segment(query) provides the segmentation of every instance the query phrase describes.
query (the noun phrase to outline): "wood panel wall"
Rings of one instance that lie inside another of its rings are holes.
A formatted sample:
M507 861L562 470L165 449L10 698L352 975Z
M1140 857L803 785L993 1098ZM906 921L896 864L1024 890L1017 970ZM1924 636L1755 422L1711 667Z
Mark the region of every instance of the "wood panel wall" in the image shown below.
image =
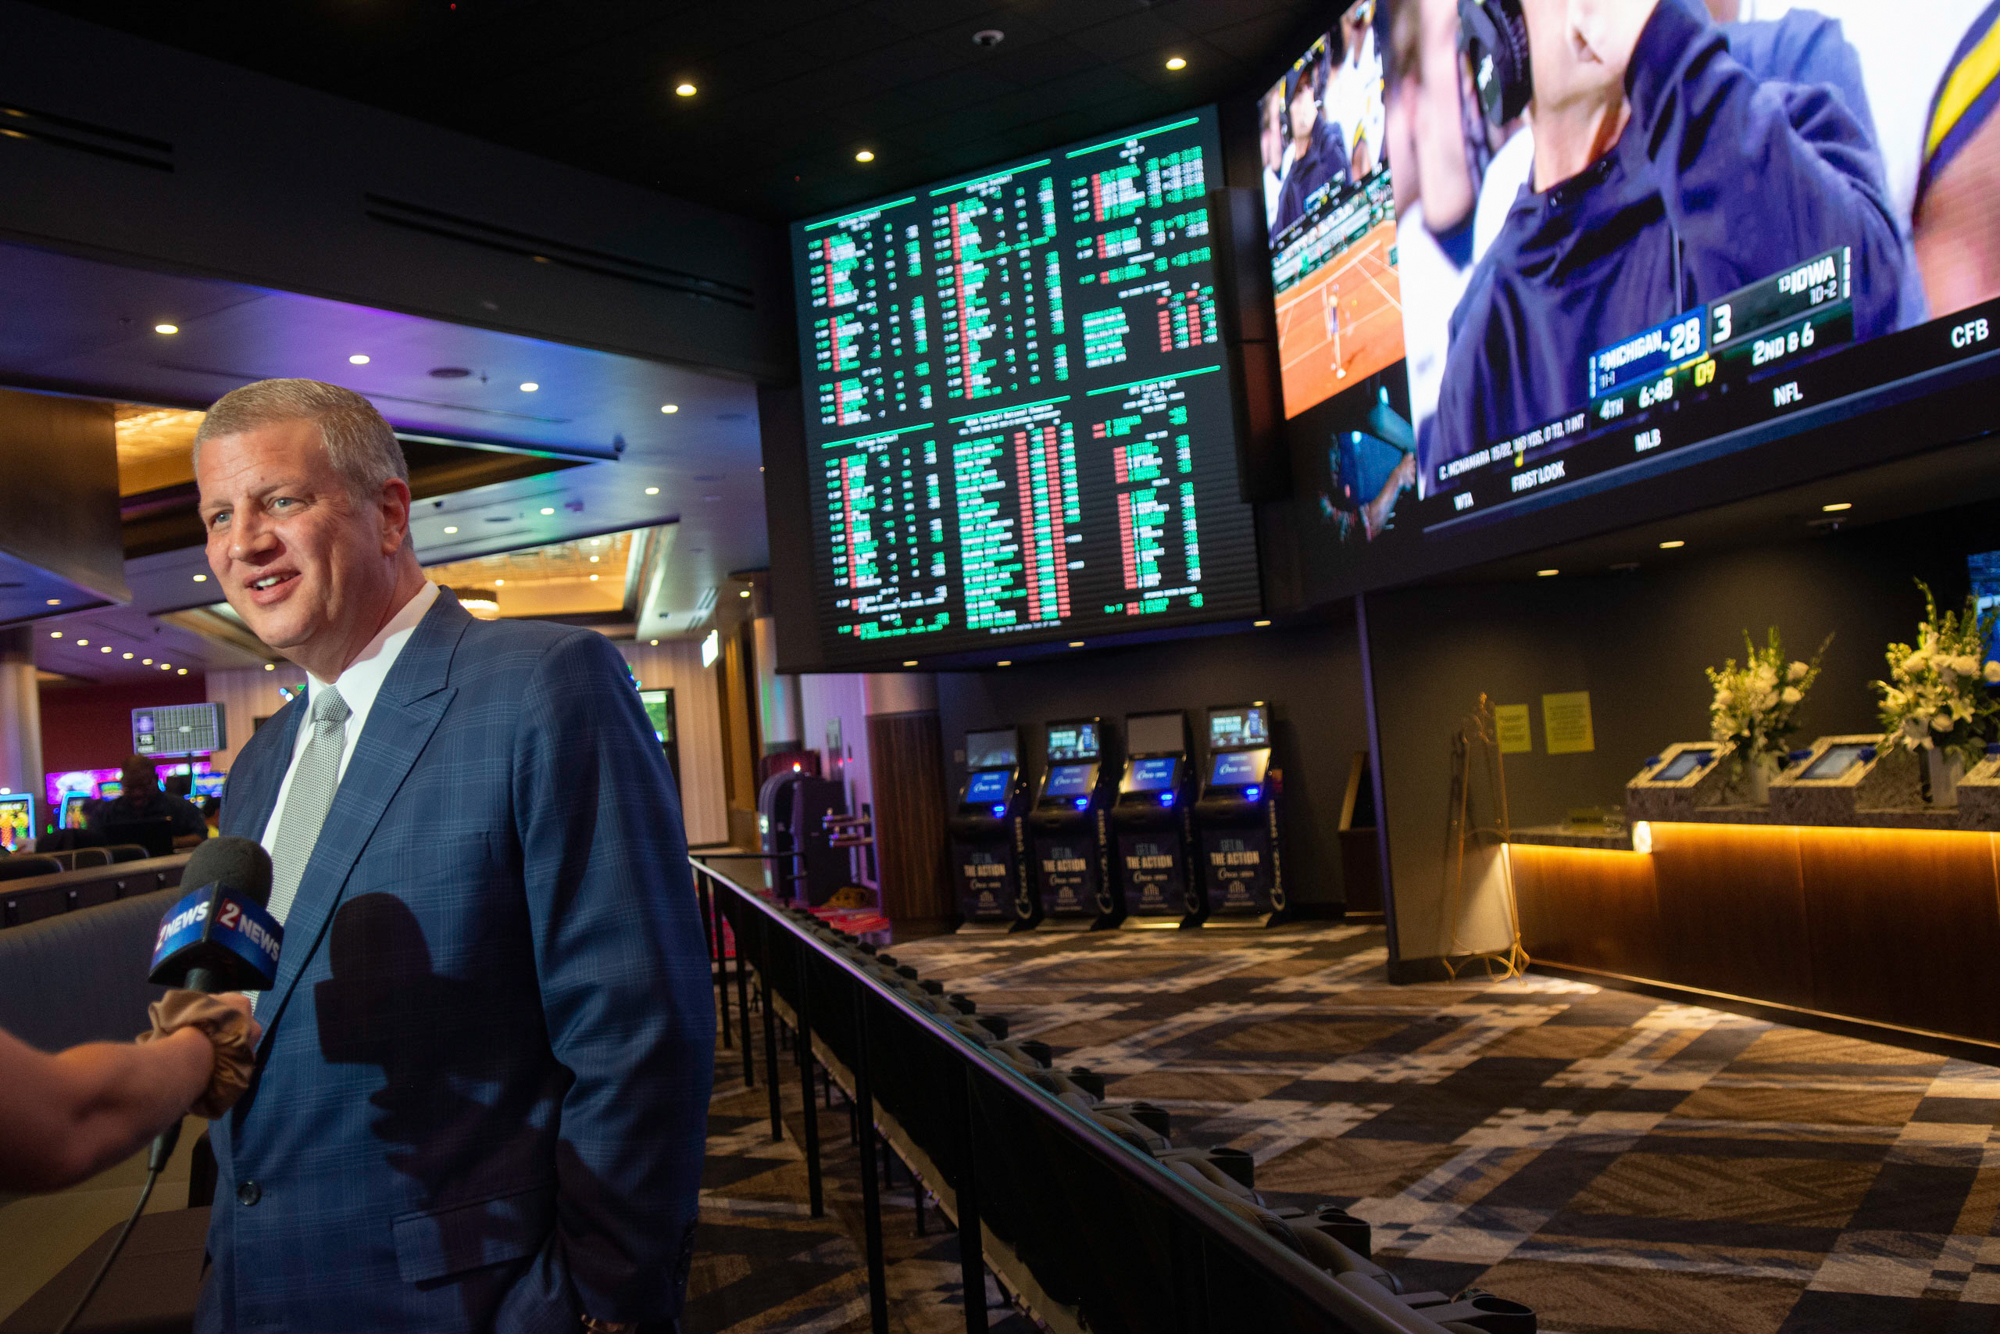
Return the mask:
M944 775L939 717L935 711L869 715L867 722L882 912L893 921L933 920L954 916L948 870Z
M1651 855L1516 844L1512 849L1525 948L1538 960L1990 1043L2000 1038L2000 834L1908 830L1653 823Z
M714 669L702 667L698 640L673 640L656 645L623 642L617 645L644 689L674 689L684 818L690 844L727 842L730 828L725 810L722 733Z

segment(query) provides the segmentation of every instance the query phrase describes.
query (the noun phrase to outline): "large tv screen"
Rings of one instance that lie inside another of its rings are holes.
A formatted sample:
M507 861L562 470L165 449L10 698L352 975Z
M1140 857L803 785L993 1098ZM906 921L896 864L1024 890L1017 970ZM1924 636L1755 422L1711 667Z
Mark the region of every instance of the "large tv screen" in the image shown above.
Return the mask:
M1260 605L1252 511L1239 497L1231 384L1218 329L1206 192L1221 185L1221 151L1212 109L1062 147L792 227L805 407L816 613L827 663L858 664L1254 614Z
M1330 14L1327 33L1262 93L1258 107L1286 410L1308 540L1362 585L1386 582L1427 561L1412 548L1771 442L1992 374L2000 295L2000 9L1987 0L1919 0L1892 11L1848 0L1793 4L1729 0L1621 0L1581 7L1562 0L1362 0ZM1535 545L1527 524L1512 545Z

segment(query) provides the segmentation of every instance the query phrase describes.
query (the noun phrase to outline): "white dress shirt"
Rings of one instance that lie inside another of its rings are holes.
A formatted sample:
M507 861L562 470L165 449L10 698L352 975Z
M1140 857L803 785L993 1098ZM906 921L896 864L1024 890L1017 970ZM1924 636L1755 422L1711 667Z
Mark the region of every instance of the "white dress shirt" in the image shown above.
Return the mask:
M336 685L350 712L346 721L339 773L343 779L379 690L416 628L438 596L439 586L426 580L422 588L398 611L334 683L328 683L308 673L308 698L304 706L306 713L296 731L294 750L260 841L267 852L274 852L279 825L300 759L311 736L310 706L329 685Z

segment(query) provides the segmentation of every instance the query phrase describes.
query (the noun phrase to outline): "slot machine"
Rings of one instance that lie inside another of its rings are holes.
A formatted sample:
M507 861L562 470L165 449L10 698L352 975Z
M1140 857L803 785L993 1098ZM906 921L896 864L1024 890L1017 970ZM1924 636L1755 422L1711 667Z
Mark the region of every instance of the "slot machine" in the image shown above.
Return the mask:
M1014 927L1033 924L1038 908L1023 876L1022 816L1028 791L1021 775L1019 729L1011 726L965 733L966 778L958 791L953 813L948 819L956 892L964 925Z
M1279 834L1280 774L1269 766L1272 754L1269 706L1261 701L1243 705L1213 706L1207 710L1208 759L1200 796L1194 807L1204 919L1224 918L1266 925L1286 907Z
M1051 722L1045 725L1046 769L1026 818L1029 865L1043 922L1079 926L1114 926L1122 912L1110 867L1108 811L1116 792L1116 770L1107 753L1107 730L1099 717Z
M1200 898L1188 852L1191 844L1190 800L1193 789L1187 719L1183 710L1126 715L1125 733L1128 754L1109 816L1116 878L1122 893L1125 925L1155 924L1162 918L1179 918L1184 926L1199 925Z

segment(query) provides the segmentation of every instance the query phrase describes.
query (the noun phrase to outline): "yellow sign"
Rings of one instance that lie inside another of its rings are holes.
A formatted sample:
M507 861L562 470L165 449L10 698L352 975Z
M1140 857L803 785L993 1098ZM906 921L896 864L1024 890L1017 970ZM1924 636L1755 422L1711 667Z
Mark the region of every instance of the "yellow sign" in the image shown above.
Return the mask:
M1498 704L1494 708L1498 746L1501 754L1532 753L1532 729L1529 704Z
M1594 742L1589 693L1584 691L1542 695L1542 703L1546 748L1551 755L1594 751Z

